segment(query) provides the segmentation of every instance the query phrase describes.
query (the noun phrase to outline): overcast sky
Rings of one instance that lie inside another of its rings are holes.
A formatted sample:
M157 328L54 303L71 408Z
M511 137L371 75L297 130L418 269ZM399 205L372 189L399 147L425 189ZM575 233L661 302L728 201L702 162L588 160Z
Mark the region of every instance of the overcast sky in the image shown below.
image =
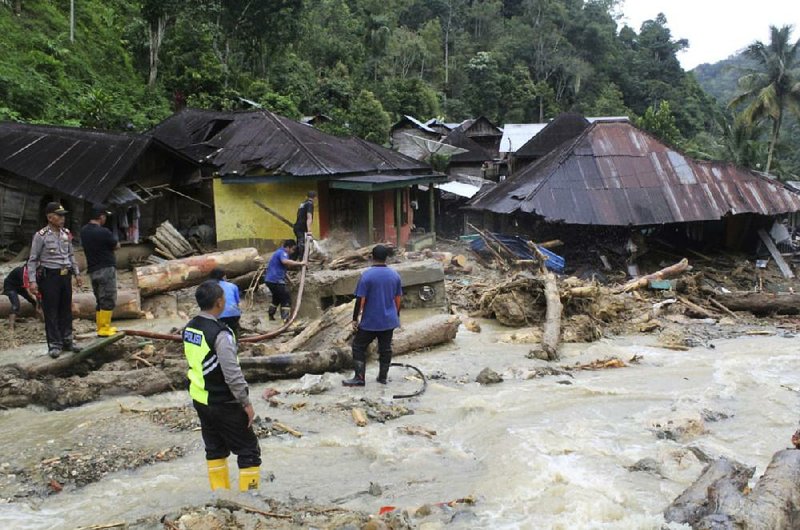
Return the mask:
M756 40L769 41L769 25L781 26L787 24L794 25L793 40L800 38L800 0L760 0L747 2L742 0L624 0L622 11L624 15L623 21L637 31L643 21L654 18L660 11L664 13L673 38L685 38L689 40L689 49L677 55L684 69L689 70L702 63L714 63L734 54Z

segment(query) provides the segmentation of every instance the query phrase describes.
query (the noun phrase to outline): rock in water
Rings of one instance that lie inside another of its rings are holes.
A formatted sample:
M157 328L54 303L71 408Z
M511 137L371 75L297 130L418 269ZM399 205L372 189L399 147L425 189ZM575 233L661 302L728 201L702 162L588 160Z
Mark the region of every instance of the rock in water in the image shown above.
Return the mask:
M477 377L476 381L482 385L486 385L499 383L503 381L502 377L497 373L491 369L487 367L482 370Z

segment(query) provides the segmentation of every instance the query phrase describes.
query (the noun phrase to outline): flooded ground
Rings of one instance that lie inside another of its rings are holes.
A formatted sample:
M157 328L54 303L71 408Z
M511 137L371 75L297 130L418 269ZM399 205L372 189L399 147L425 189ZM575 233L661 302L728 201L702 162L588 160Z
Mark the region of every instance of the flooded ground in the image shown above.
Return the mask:
M338 382L348 374L332 374L333 388L315 396L300 392L298 380L254 385L256 415L280 422L303 433L301 438L283 434L263 437L262 495L284 501L301 499L375 513L383 506L395 506L413 513L422 505L474 496L477 504L445 523L434 516L413 519L421 528L564 528L661 529L663 509L702 472L703 459L725 455L755 466L760 475L774 452L787 447L799 420L800 362L797 338L758 336L719 340L684 352L658 348L655 336L620 337L586 345L564 345L561 366L615 356L626 361L640 355L640 362L623 368L534 377L548 363L525 358L530 346L497 343L498 336L509 330L483 320L480 335L461 330L454 344L395 359L419 367L430 379L427 393L416 399L394 400L414 413L357 428L349 411L353 405L371 408L361 397L389 404L393 393L414 391L420 384L408 370L393 367L388 388L373 382L378 367L369 365L367 389L343 389ZM31 408L0 412L0 505L0 529L67 529L94 524L136 520L173 512L183 506L204 504L210 500L199 432L153 423L146 414L133 412L188 404L186 392L175 392L144 399L124 397L54 413ZM164 452L170 458L130 470L107 470L87 485L67 483L59 494L48 489L41 462L98 450L108 448L107 460L139 448L148 454L179 448L179 454ZM503 383L481 386L474 379L487 366L502 375ZM270 403L260 397L268 387L281 391Z

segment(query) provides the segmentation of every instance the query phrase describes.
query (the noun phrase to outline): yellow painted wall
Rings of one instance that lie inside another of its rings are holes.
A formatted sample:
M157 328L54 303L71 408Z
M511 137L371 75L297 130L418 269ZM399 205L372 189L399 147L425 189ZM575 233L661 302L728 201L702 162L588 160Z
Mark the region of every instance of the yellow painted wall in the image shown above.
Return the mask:
M299 205L306 197L308 191L312 190L317 191L317 182L264 184L225 184L219 179L214 179L214 201L218 247L223 249L244 246L253 246L265 250L275 249L283 239L295 238L290 227L252 202L258 200L279 213L289 221L294 223ZM313 222L313 233L319 237L319 204L315 200L315 212Z

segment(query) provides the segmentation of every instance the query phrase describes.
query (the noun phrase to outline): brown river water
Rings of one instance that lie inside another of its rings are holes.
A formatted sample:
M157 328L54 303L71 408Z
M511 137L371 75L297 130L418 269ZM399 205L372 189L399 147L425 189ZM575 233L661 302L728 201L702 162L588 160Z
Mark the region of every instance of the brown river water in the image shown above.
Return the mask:
M416 413L359 429L345 412L319 411L354 396L390 401L392 393L417 389L419 382L407 377L411 372L393 367L387 389L373 382L377 367L370 363L366 390L347 390L338 385L344 374L332 374L333 389L318 395L286 394L300 383L291 380L253 386L257 414L280 420L304 433L303 437L280 436L263 439L262 495L279 499L302 498L375 513L386 504L413 511L419 505L473 496L478 500L471 513L444 526L451 528L662 529L662 510L699 475L704 465L697 455L727 456L757 467L758 477L775 451L786 448L800 418L800 339L763 335L713 341L713 345L682 352L659 348L652 336L619 337L585 345L564 345L560 366L615 356L627 360L638 354L642 361L629 367L528 378L548 363L524 358L530 346L497 343L498 336L509 331L485 320L480 334L461 329L455 342L430 351L396 358L434 376L424 396L400 401ZM94 421L106 420L118 424L118 444L150 442L155 446L184 442L189 447L184 458L111 474L85 488L0 504L0 529L64 529L115 521L131 521L210 500L199 432L172 434L156 428L128 432L118 404L141 409L188 404L186 392L175 392L147 398L121 397L55 413L32 408L0 412L0 466L15 468L48 454L45 449L79 441ZM503 375L503 383L481 387L474 378L486 366ZM281 390L282 407L272 408L260 396L267 386ZM431 438L407 435L398 428L416 425L438 433ZM381 495L367 493L371 482L381 485ZM629 468L644 459L653 459L639 470ZM289 405L305 401L307 406L294 412ZM428 530L443 527L440 522L422 524Z

